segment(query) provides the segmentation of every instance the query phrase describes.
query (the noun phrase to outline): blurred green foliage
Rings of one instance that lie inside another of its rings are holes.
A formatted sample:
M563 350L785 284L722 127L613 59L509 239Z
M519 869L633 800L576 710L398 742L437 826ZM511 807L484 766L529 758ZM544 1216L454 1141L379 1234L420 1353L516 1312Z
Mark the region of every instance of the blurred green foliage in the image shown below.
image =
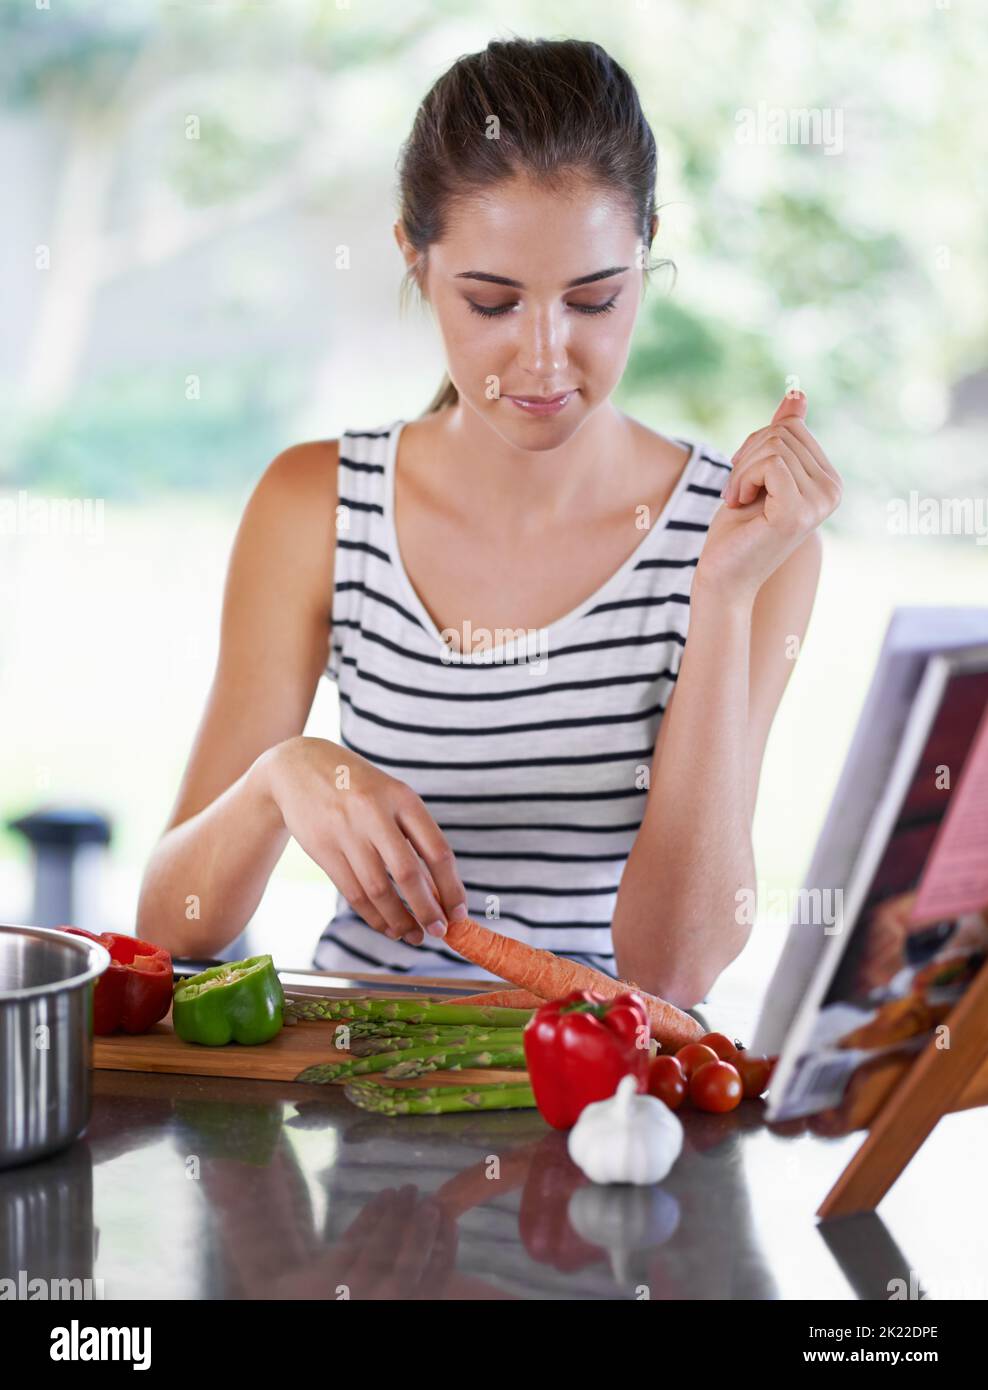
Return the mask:
M343 178L360 180L360 159L373 160L375 175L393 160L427 85L458 54L511 34L591 37L604 44L635 78L661 150L660 202L670 200L671 246L663 224L652 255L672 255L681 272L673 289L658 275L643 303L629 364L618 391L621 405L656 422L688 422L733 448L777 401L791 373L810 391L811 419L850 482L881 492L893 457L899 487L917 481L932 464L924 439L948 424L955 384L983 376L988 352L988 320L975 306L987 277L985 180L986 128L980 115L984 24L955 8L898 1L873 8L832 0L764 12L723 0L634 5L602 14L599 5L533 0L506 5L488 20L454 0L402 4L197 6L136 3L121 9L65 0L57 16L10 3L1 8L6 39L0 50L0 100L21 114L37 111L62 128L126 115L132 87L156 86L159 103L183 112L182 82L213 70L216 78L196 92L197 110L206 115L198 142L132 148L157 161L119 174L195 211L221 207L278 179L314 114L294 101L300 75L310 70L344 83L385 81L349 124L330 118L325 181L311 191L314 205L332 187L334 144L345 148ZM222 386L193 409L179 408L160 380L185 371L167 362L156 377L120 368L78 384L52 411L28 413L8 391L12 439L0 481L120 497L172 487L242 486L286 440L286 416L312 394L317 360L304 341L286 358L258 329L250 356L213 372ZM837 156L805 143L744 152L735 137L738 112L761 104L840 111L846 148ZM972 477L969 453L950 450L961 486Z
M236 491L256 473L256 459L271 458L285 447L284 422L302 397L305 381L292 366L280 368L266 361L206 364L209 389L199 400L185 400L173 376L119 370L74 395L57 411L28 417L13 452L17 471L0 481L66 495L133 500L167 490Z

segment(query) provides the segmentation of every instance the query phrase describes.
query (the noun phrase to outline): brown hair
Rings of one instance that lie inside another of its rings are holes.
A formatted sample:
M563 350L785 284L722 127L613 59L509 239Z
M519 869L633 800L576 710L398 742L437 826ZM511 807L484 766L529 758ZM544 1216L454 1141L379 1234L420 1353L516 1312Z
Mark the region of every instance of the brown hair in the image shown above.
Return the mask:
M657 166L656 144L630 76L600 45L585 40L491 40L485 51L461 57L435 82L421 103L398 160L400 215L406 238L418 254L415 265L407 270L400 289L403 307L412 282L421 290L429 245L442 239L451 202L523 173L545 186L562 188L576 174L619 192L630 205L642 247L651 248ZM457 403L459 393L446 374L425 415Z

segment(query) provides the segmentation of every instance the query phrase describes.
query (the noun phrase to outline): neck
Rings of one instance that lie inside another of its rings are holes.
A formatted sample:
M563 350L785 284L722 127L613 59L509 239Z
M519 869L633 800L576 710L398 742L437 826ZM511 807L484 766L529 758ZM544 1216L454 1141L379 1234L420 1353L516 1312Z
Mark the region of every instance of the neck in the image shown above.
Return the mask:
M471 513L484 517L489 526L508 522L533 530L565 519L608 491L612 461L625 455L631 444L629 420L607 400L583 424L578 431L557 448L539 450L516 447L493 430L471 407L461 401L442 415L442 449L438 452L447 496L466 496Z

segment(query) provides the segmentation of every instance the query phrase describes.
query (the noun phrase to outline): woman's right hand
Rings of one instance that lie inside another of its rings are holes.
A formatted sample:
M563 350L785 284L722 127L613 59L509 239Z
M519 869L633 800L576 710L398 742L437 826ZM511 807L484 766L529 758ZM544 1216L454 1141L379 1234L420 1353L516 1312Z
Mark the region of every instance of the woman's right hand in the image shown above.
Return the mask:
M465 891L457 873L453 851L421 799L408 785L387 775L358 754L324 739L296 736L276 745L258 758L265 785L291 835L330 878L344 898L369 926L393 939L403 938L413 946L424 941L424 931L441 938L449 920L460 920L467 915Z

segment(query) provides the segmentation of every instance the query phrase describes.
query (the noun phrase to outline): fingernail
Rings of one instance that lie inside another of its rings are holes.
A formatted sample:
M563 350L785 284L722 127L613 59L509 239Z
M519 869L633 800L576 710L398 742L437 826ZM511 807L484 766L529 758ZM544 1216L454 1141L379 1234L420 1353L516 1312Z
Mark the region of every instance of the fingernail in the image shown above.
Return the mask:
M445 921L438 920L426 926L426 931L434 936L440 937L445 934L446 926Z
M450 921L457 922L465 920L468 916L468 912L466 904L461 902L453 909L450 915Z

